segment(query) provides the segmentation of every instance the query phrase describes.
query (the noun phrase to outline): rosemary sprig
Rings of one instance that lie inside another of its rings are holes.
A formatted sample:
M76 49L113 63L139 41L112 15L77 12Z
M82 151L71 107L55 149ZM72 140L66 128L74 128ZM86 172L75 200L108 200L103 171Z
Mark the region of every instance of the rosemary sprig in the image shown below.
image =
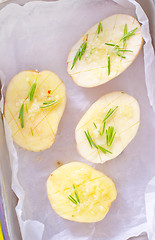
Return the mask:
M122 58L126 58L127 57L119 53L117 53L118 56Z
M91 136L87 128L87 134L90 141L94 147L98 149L97 145L96 145Z
M40 108L44 108L49 107L53 105L59 101L57 100L53 100L48 102L43 102L43 106L40 106Z
M102 131L99 131L98 129L98 131L101 137L102 136L103 136L105 128L105 121L103 125ZM97 130L97 125L93 122L94 125Z
M115 47L116 51L119 52L134 52L132 50L122 49L121 49L119 45L114 44L110 43L105 43L105 45L107 45Z
M114 109L110 109L103 120L103 122L107 120L118 107L117 105Z
M137 28L134 28L134 29L125 34L120 40L120 41L124 40L122 41L126 40L132 36L135 35L135 30L136 32Z
M30 97L30 101L34 100L33 99L36 88L36 82L38 77L36 77L36 79L34 83L32 85L30 89L26 98L22 104L19 112L19 118L21 123L21 127L24 128L24 118L23 120L24 112L24 103L28 97ZM26 102L25 105L26 111L28 114L28 108Z
M127 24L125 24L124 29L124 37L127 33ZM123 48L124 48L126 43L126 39L124 39L123 42Z
M93 147L91 141L87 133L87 131L84 131L84 132L89 143L91 147L92 149Z
M68 199L76 205L78 204L74 197L73 198L70 194L68 197Z
M111 154L113 153L111 152L99 145L98 146L98 147L105 155L107 152Z
M24 129L24 122L23 118L24 112L24 102L21 106L19 113L19 117L22 129L23 127Z
M98 34L100 34L100 32L103 32L103 27L101 21L100 21L98 25Z
M105 155L107 152L111 154L113 153L111 152L99 145L98 145L93 141L91 136L90 135L89 131L87 129L87 133L86 131L85 130L85 134L88 133L87 134L86 137L87 135L87 139L92 149L92 145L97 149L101 150Z
M109 146L111 146L113 142L114 138L116 134L116 130L115 133L113 135L109 144Z
M108 56L108 77L110 74L110 67L111 69L110 64L110 56Z
M84 132L91 147L92 149L93 147L93 146L98 149L97 145L95 143L90 135L89 130L88 132L88 128L86 132L85 130Z
M29 98L30 96L30 101L34 100L33 99L36 88L37 82L36 84L37 77L34 83L33 83L29 91L28 96Z
M118 51L123 52L134 52L132 50L122 49L118 48Z
M59 101L57 100L49 100L51 101L43 102L43 105L46 105L54 102L55 101Z
M77 193L77 191L74 184L73 185L74 193L76 197L78 203L80 203L79 197Z
M87 40L85 40L81 45L76 54L73 61L71 69L72 70L75 65L75 64L79 58L80 61L82 56L84 53L85 53L87 45Z
M100 135L103 136L105 129L105 120L104 122L102 132L101 131Z
M105 43L105 45L116 47L119 47L119 45L110 43Z
M106 129L106 140L107 146L111 147L110 146L112 145L114 138L116 134L116 130L114 133L114 127L113 126L109 126L108 129L107 131Z
M94 125L97 130L97 127L95 123L93 122Z

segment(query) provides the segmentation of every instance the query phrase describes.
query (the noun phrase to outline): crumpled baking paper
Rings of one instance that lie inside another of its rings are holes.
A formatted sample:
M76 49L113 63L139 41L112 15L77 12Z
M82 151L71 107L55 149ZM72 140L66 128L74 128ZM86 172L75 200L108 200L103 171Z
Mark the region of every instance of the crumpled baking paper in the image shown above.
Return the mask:
M154 160L155 152L155 123L154 119L155 115L151 106L155 109L155 98L154 94L155 86L154 78L154 54L150 39L148 20L140 5L133 0L61 0L54 2L31 2L22 7L15 4L10 4L0 12L0 28L1 32L0 45L0 71L2 71L6 78L4 82L4 96L8 84L11 78L20 71L33 69L44 70L51 70L58 74L65 84L67 89L67 104L66 109L60 124L56 140L52 147L48 150L36 153L30 152L23 149L13 143L9 129L4 118L7 144L9 152L12 169L12 187L14 191L19 199L16 210L21 230L23 240L98 240L125 240L132 236L136 236L143 232L147 231L151 240L155 239L155 229L152 224L152 220L155 219L155 214L153 210L155 207L155 200L150 201L155 194L155 178L149 183L146 193L146 200L147 220L145 209L145 190L148 183L155 174ZM66 68L66 63L68 52L76 41L93 25L102 19L117 13L130 14L138 19L142 25L142 32L145 42L143 49L134 62L127 70L113 80L101 86L90 89L81 88L75 85L67 73ZM94 102L103 95L114 90L124 91L132 95L138 100L141 110L141 124L137 135L119 157L104 164L91 164L80 157L77 152L74 135L75 128L79 120L90 106ZM97 223L87 224L68 221L63 219L56 214L51 207L48 201L46 191L46 181L50 173L58 167L58 161L64 164L71 161L81 161L91 165L100 170L113 179L116 185L118 193L117 200L113 203L111 208L105 219Z

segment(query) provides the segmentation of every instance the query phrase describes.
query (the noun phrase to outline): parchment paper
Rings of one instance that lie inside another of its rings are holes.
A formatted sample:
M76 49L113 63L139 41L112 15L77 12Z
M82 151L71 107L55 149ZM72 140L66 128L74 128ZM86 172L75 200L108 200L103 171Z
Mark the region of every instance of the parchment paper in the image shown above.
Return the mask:
M10 4L0 12L0 28L1 32L0 45L0 69L6 78L4 81L4 95L8 84L11 78L20 71L33 69L44 70L51 70L58 74L65 84L67 89L67 95L68 99L66 109L60 124L56 140L51 149L37 153L27 151L13 144L12 138L6 122L5 123L6 136L12 169L12 187L19 199L16 210L22 234L23 240L94 240L125 240L130 237L138 235L148 229L150 234L153 234L152 229L147 226L145 208L145 190L148 182L155 174L155 169L154 165L155 157L155 115L150 104L155 108L154 88L155 89L153 68L154 55L149 32L148 20L145 14L139 5L134 0L59 0L61 1L48 3L44 2L34 2L26 4L24 7L14 4ZM124 91L134 96L140 104L141 112L141 124L137 135L120 156L102 165L92 165L97 169L102 171L114 180L118 193L117 199L113 204L108 214L104 220L94 224L86 224L67 221L58 216L52 209L48 201L46 193L46 181L50 173L58 167L57 162L66 163L72 161L81 161L91 165L77 154L74 135L74 131L77 124L80 119L93 102L103 95L114 90ZM142 50L132 65L123 73L113 80L101 86L90 89L86 89L76 86L67 73L66 68L66 61L69 50L73 45L89 28L100 20L117 13L126 13L138 18L142 25L142 31L145 42L144 53ZM150 199L147 194L146 203L147 205ZM147 217L150 216L150 208L147 212ZM155 194L155 188L152 194ZM155 218L152 213L152 219Z

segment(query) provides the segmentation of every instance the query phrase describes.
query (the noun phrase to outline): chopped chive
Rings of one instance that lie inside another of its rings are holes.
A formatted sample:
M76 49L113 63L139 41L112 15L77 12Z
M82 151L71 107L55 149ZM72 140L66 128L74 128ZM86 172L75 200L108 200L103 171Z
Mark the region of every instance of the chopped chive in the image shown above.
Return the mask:
M49 104L43 103L44 105L39 108L44 108L49 107L53 105L59 101L57 100L55 100L50 103Z
M127 24L125 24L124 29L124 37L127 33ZM123 42L123 48L124 48L126 43L126 39L124 39Z
M125 56L120 54L121 53L117 53L118 56L122 58L127 58Z
M75 65L75 64L79 58L80 61L82 56L84 53L85 53L87 45L87 41L84 41L81 45L76 54L73 61L71 69L72 70Z
M138 29L136 28L132 30L125 34L120 40L120 41L125 40L129 38L134 35L135 35L135 31Z
M110 43L105 43L105 45L112 46L119 47L119 45Z
M70 195L69 194L68 199L74 203L76 206L78 204L76 200Z
M23 118L24 112L24 102L21 106L19 113L19 117L22 129L23 127L24 129L24 122Z
M89 143L91 147L92 149L93 147L91 141L89 138L89 137L86 131L84 131L85 134Z
M76 189L74 184L73 183L73 187L76 198L78 203L80 203L80 202Z
M98 25L98 34L100 34L100 32L103 32L103 27L101 21L100 21Z
M108 150L99 145L98 144L98 148L105 154L108 153L112 154L113 153Z
M110 74L110 56L108 56L108 77Z
M110 109L103 120L103 122L107 120L118 107L117 105L114 109Z

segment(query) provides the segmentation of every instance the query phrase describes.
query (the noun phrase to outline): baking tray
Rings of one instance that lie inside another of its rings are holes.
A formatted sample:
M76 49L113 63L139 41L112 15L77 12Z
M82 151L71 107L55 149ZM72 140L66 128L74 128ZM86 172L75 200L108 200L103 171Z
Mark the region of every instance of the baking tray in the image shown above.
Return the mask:
M0 170L0 186L1 184L0 193L0 199L1 205L0 203L1 218L2 228L4 239L9 240L21 240L20 227L19 229L18 221L16 216L15 209L17 202L17 198L11 188L11 169L8 150L7 149L5 139L4 129L3 124L2 115L0 115ZM148 17L150 22L150 30L153 42L153 46L155 47L155 2L152 1L154 0L137 0L137 2L141 5ZM4 1L4 2L0 4L0 9L4 8L7 5L11 3L16 3L22 5L30 1L28 0L12 0L8 1ZM143 233L142 235L138 237L130 238L130 240L146 240L148 239L146 233ZM1 235L0 236L0 240L2 240Z

